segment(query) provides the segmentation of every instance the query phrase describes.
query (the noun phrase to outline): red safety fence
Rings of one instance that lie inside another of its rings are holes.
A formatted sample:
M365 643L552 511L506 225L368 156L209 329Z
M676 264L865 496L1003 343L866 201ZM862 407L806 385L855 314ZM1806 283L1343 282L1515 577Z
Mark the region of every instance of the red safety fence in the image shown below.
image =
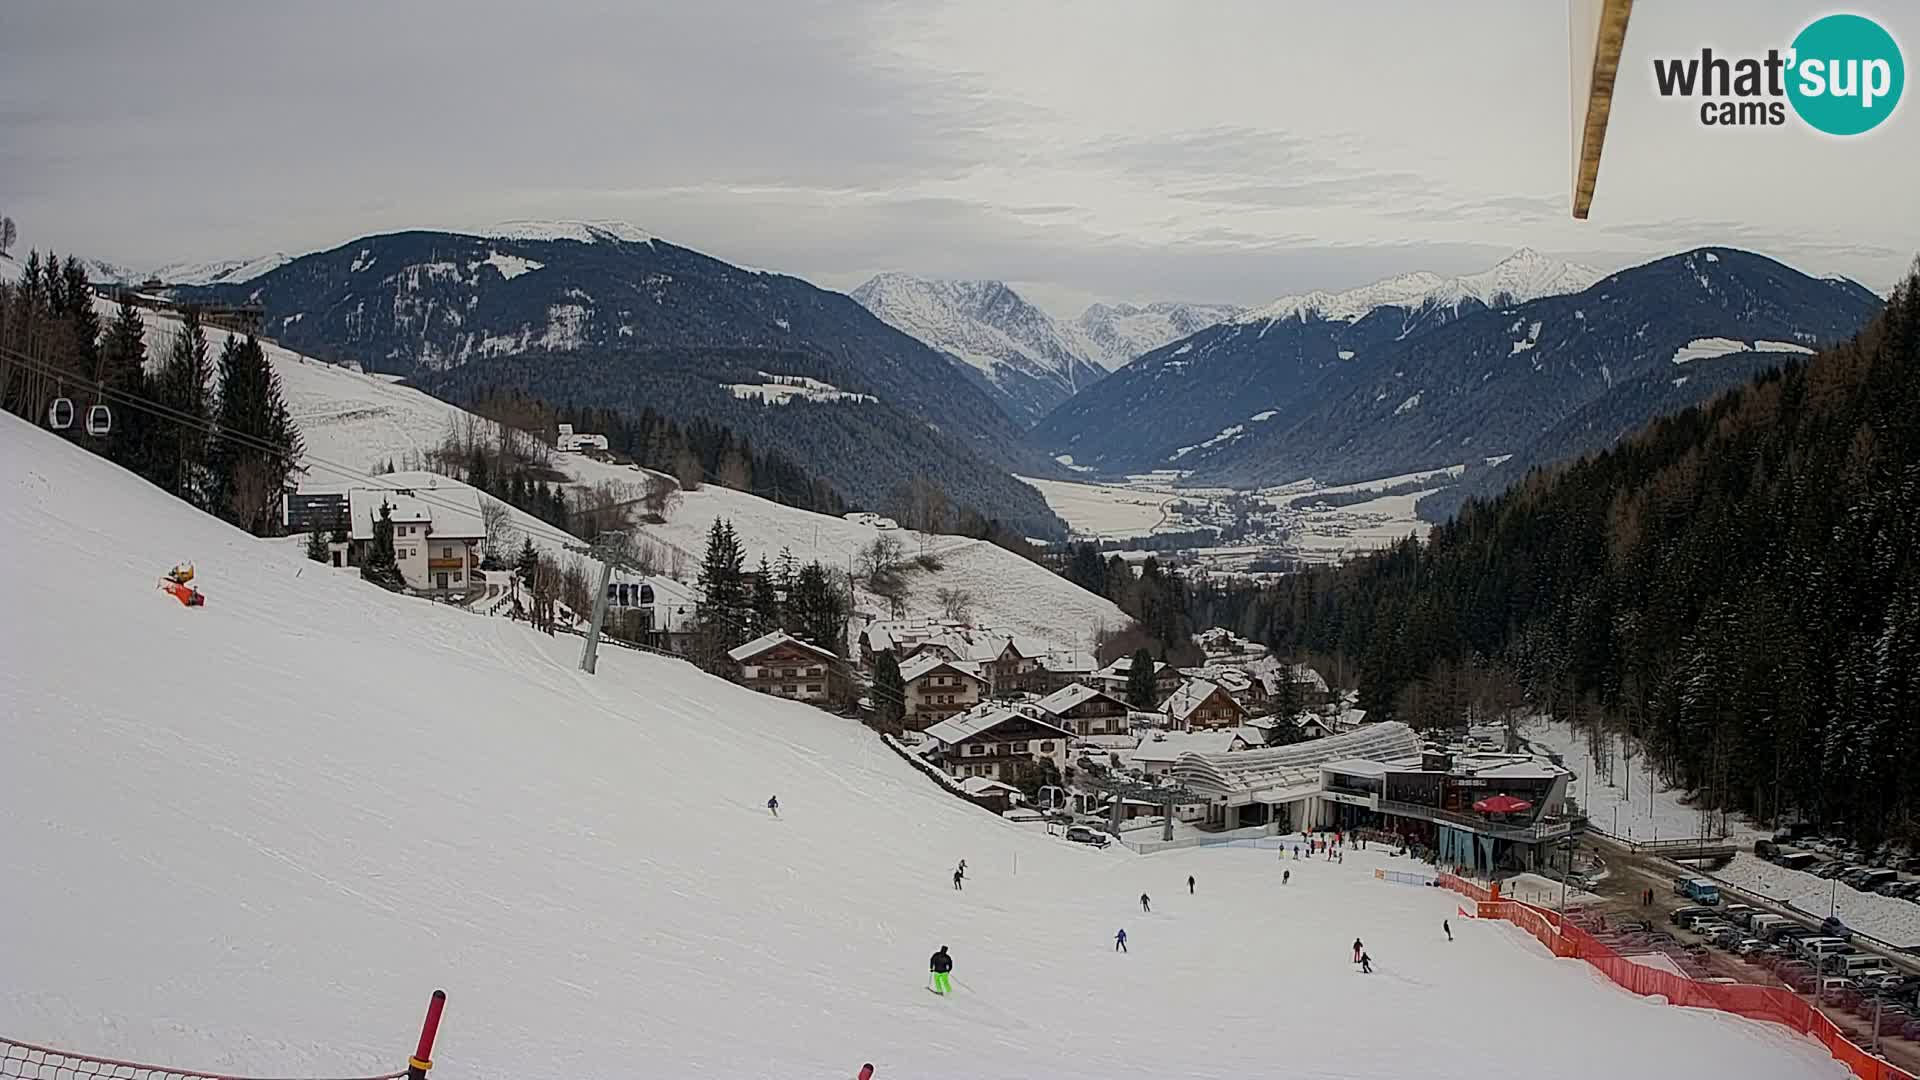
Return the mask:
M1556 956L1582 959L1618 985L1639 995L1661 995L1672 1005L1719 1010L1752 1019L1785 1025L1820 1042L1861 1080L1916 1080L1914 1074L1880 1059L1851 1041L1848 1033L1800 996L1782 987L1704 982L1634 962L1577 926L1565 923L1556 915L1517 901L1497 898L1499 892L1444 872L1439 877L1442 886L1476 899L1478 917L1509 921L1531 934Z
M218 1073L138 1063L56 1049L0 1036L0 1078L23 1080L260 1080ZM445 1001L444 992L434 991L419 1043L405 1070L346 1080L424 1080L432 1064L429 1056Z

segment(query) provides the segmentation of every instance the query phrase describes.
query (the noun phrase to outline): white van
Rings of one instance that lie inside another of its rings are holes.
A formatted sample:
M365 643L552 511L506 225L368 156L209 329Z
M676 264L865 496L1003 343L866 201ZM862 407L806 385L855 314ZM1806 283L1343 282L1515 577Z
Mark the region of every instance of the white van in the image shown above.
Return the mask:
M1826 958L1842 951L1851 949L1846 942L1836 937L1810 937L1802 939L1795 948L1799 955L1819 968L1823 965Z
M1791 923L1788 919L1782 916L1770 914L1755 915L1750 922L1748 928L1750 935L1763 940L1770 940L1773 929Z
M1883 958L1870 954L1852 953L1850 954L1829 954L1824 961L1824 969L1834 975L1853 977L1857 975L1865 975L1877 969L1885 970L1886 962Z

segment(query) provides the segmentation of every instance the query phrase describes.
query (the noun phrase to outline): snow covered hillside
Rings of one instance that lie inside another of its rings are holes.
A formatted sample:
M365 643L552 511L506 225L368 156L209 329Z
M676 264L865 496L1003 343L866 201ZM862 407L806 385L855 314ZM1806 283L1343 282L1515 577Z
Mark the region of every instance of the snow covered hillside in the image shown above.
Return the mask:
M1105 375L1105 370L1081 353L1071 333L1002 282L930 280L892 272L875 276L849 294L880 319L980 374L1011 414L1028 422L1036 421L1058 403Z
M449 431L477 419L466 411L384 376L366 374L321 362L266 341L263 345L281 380L290 411L304 436L311 482L323 487L361 478L391 461L403 469L414 467ZM942 615L941 588L971 593L975 623L1033 637L1063 648L1087 648L1097 627L1119 629L1131 621L1117 606L1026 560L986 542L955 536L926 536L906 530L890 530L911 557L926 553L938 559L940 570L913 569L909 577L908 615L916 618ZM787 547L799 558L845 569L881 532L874 527L801 510L713 484L685 493L665 525L639 525L640 533L685 552L689 581L705 548L705 533L716 516L732 519L750 559L774 558ZM647 478L628 468L605 465L579 455L559 455L555 464L585 486L604 482L642 485ZM158 355L179 327L178 321L152 312L142 312L149 326L149 354ZM557 530L516 512L516 524L540 546L554 548L567 542ZM886 602L862 592L860 608L886 612ZM115 309L103 301L99 305L104 320L112 317ZM217 345L224 335L215 331L208 336Z
M772 561L787 547L802 562L816 561L844 570L856 564L859 552L883 534L898 539L909 562L907 617L932 618L944 615L939 590L959 590L972 596L972 621L977 625L1036 638L1058 648L1090 649L1096 629L1120 629L1132 621L1115 603L1087 591L1044 568L985 541L872 526L803 510L709 483L694 491L684 491L665 525L640 525L639 532L688 553L689 565L696 567L714 518L731 520L751 565L763 556ZM582 481L633 479L634 473L571 455L560 463ZM887 614L888 602L860 588L856 610ZM922 569L910 561L928 555L939 569Z
M484 1080L570 1075L845 1077L870 1060L880 1076L1241 1077L1256 1075L1478 1077L1500 1071L1581 1080L1638 1076L1844 1077L1823 1049L1780 1028L1636 999L1504 925L1455 922L1455 943L1437 933L1454 897L1372 880L1379 853L1298 866L1284 890L1269 851L1197 849L1149 857L1085 850L1003 822L950 797L847 720L731 687L676 661L612 650L591 678L573 668L578 641L385 593L207 518L87 453L10 417L0 418L6 493L0 500L0 552L17 567L0 678L0 847L7 859L7 934L0 935L0 1017L9 1036L100 1054L260 1075L366 1074L400 1065L431 987L451 996L435 1059L448 1074ZM209 604L189 611L153 587L160 567L194 558ZM956 958L954 997L926 992L926 956L944 943ZM1523 1021L1488 1030L1487 987L1528 1004ZM1366 939L1377 973L1358 975L1343 954L1356 934ZM970 862L965 892L948 884L957 859ZM1111 949L1125 926L1132 953Z

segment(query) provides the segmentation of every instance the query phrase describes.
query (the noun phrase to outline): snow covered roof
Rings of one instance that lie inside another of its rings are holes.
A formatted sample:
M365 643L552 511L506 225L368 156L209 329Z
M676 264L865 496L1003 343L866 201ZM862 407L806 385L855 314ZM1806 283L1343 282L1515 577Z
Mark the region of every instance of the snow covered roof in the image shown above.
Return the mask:
M1179 688L1162 703L1161 711L1174 720L1183 722L1189 719L1214 694L1223 692L1219 685L1203 679L1190 679Z
M940 744L950 746L1014 720L1023 720L1049 729L1063 739L1072 739L1071 733L1043 720L995 706L987 706L959 714L928 727L923 734Z
M1014 786L982 776L964 778L958 783L961 789L971 795L981 795L998 792L1024 797L1023 793Z
M1233 730L1161 733L1141 742L1134 752L1132 760L1136 763L1172 763L1189 754L1224 754L1230 752L1237 736Z
M1376 724L1355 732L1327 737L1283 747L1227 753L1194 753L1175 760L1173 776L1198 790L1244 795L1267 789L1317 788L1323 764L1357 758L1372 761L1392 760L1418 755L1422 746L1419 736L1404 723L1390 721Z
M1102 690L1080 683L1073 683L1044 697L1037 703L1040 709L1052 715L1059 716L1077 706L1096 698L1105 698L1125 708L1125 703Z
M1097 674L1104 677L1123 678L1130 674L1132 665L1130 656L1121 656L1110 663ZM1154 661L1154 670L1157 675L1166 670L1168 666L1164 661Z
M1363 758L1345 758L1326 762L1322 765L1324 769L1348 775L1378 778L1383 777L1391 768L1386 762Z
M1516 779L1549 780L1572 774L1567 769L1544 762L1532 761L1511 761L1472 770L1475 776L1484 779Z
M1098 748L1106 750L1131 750L1137 747L1141 741L1138 737L1127 734L1092 734L1076 737L1071 744L1075 748Z
M773 631L729 651L727 656L737 663L743 663L774 648L784 644L789 644L817 655L828 662L838 659L835 655L827 650L795 638L781 631Z
M867 627L863 632L866 636L868 647L872 650L878 652L892 650L895 646L892 634L884 624L877 623Z
M965 660L950 660L936 652L924 652L913 657L899 668L904 682L911 683L939 669L947 669L984 683L984 676L976 664Z
M345 490L349 505L351 538L358 540L372 539L372 522L377 519L383 501L394 507L392 519L397 523L430 525L432 536L447 539L478 539L486 536L479 491L461 482L431 473L414 472L390 474L358 482ZM303 493L334 493L326 488L303 488Z
M1269 726L1242 725L1234 730L1235 736L1250 748L1263 748L1267 747Z

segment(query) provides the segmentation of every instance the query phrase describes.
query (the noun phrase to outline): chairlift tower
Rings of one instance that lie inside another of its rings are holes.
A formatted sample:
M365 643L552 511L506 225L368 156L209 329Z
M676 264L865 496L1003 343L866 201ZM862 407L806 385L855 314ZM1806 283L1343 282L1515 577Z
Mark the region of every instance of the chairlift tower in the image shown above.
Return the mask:
M1158 784L1114 775L1095 775L1088 778L1087 785L1097 790L1111 795L1113 799L1107 830L1117 838L1120 833L1121 814L1126 800L1131 799L1162 804L1165 808L1165 815L1162 840L1173 840L1172 827L1175 806L1182 803L1206 802L1205 798L1179 783Z

